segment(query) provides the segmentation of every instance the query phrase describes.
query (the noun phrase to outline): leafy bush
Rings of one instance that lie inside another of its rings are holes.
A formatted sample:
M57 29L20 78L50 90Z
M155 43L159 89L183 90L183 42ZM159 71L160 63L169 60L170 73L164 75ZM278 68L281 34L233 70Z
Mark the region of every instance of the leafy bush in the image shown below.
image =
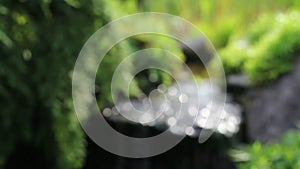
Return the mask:
M15 1L5 0L0 2L0 82L0 104L1 108L0 115L0 168L33 168L32 166L43 168L70 168L81 168L85 155L85 137L81 129L73 109L71 94L71 80L72 70L79 52L87 38L103 25L121 14L124 6L131 6L130 10L135 11L137 7L136 1L126 1L126 5L119 1L68 0L62 1L58 0L46 1ZM98 71L96 83L99 87L99 95L98 99L100 109L107 105L111 102L110 85L112 75L116 67L126 55L138 49L136 45L128 41L124 41L115 47L108 53L109 57L105 57ZM133 85L132 95L140 92L137 85ZM161 44L171 45L164 40ZM132 65L128 65L128 69L132 69ZM122 82L119 88L122 92ZM25 164L20 162L25 160Z
M71 81L70 74L80 49L86 39L94 30L94 23L97 16L93 13L91 1L71 1L75 3L69 3L61 1L10 1L6 0L0 2L0 53L1 57L0 66L0 104L1 108L0 119L0 150L0 166L4 165L8 168L12 168L12 166L27 167L18 161L27 161L26 165L34 166L39 164L44 168L80 168L82 164L85 153L85 139L73 110L71 95ZM106 16L102 15L102 22L107 21ZM31 162L31 158L39 159ZM23 148L29 151L30 152L24 152Z
M257 142L253 143L253 144L243 148L242 151L233 151L233 155L236 159L234 160L243 161L238 163L238 168L241 169L296 169L300 168L300 131L289 131L282 136L281 140L277 143L261 144L263 143Z
M257 42L259 40L267 33L271 31L274 26L275 19L272 15L268 15L264 14L263 15L259 17L257 21L252 25L246 33L247 38L249 41L249 43L253 44Z
M253 84L264 84L276 79L281 75L288 72L293 69L293 63L298 57L297 55L299 51L300 37L300 23L297 21L300 16L299 12L293 11L286 14L279 14L274 18L265 16L250 28L246 36L245 40L240 40L236 42L232 42L225 48L220 51L220 54L223 60L226 73L245 72L248 76Z
M252 50L253 54L245 64L245 71L249 76L254 83L259 84L266 82L271 81L277 78L281 75L293 69L294 62L298 57L299 48L300 42L300 24L298 21L300 14L299 12L292 12L285 15L281 14L277 16L273 27L271 24L272 31L267 33L254 45Z
M26 167L18 161L26 161L26 165L48 168L81 168L85 154L85 139L73 109L71 94L71 73L79 52L84 43L93 32L111 19L110 15L103 13L105 5L102 1L55 1L12 1L6 0L0 2L0 53L1 57L0 66L0 104L1 108L0 117L0 167L5 166L9 168L15 168ZM109 103L109 91L106 86L110 86L110 80L114 67L123 59L117 55L131 49L127 42L126 47L117 47L110 54L115 56L103 63L104 70L99 73L100 79L96 82L101 86L99 99L102 104ZM39 159L34 162L30 159Z
M247 50L245 47L246 44L243 45L243 43L247 43L246 40L241 40L233 44L231 44L224 49L220 49L219 53L223 61L223 65L226 73L229 74L236 73L240 72L243 68L244 64L246 61L248 56L247 53L248 48Z

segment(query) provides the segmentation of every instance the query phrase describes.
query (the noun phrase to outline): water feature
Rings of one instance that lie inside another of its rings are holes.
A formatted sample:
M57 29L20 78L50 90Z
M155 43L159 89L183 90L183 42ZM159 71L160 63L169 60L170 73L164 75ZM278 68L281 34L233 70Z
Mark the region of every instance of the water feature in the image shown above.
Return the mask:
M194 90L193 83L190 81L181 82L179 85L175 84L167 88L162 84L158 86L157 90L152 91L149 96L129 101L119 103L119 105L109 108L105 108L101 113L108 119L116 122L120 121L135 124L140 124L144 126L150 126L162 131L166 130L170 127L170 132L177 135L187 135L191 137L199 137L202 129L216 130L218 132L227 136L231 136L239 131L239 126L241 122L241 110L240 106L234 103L230 102L225 103L224 109L220 117L214 117L214 114L219 115L219 113L211 111L211 101L212 92L217 92L216 95L225 95L221 90L216 90L212 91L211 84L208 80L196 83L198 84L198 93ZM123 114L133 115L131 118L135 121L131 121L124 117L119 113L121 110ZM218 124L215 124L216 121L209 119L211 118L219 118ZM222 107L224 103L217 103L214 105ZM193 126L188 125L191 120L195 121ZM182 112L178 117L178 110L182 110ZM132 104L134 108L129 105Z

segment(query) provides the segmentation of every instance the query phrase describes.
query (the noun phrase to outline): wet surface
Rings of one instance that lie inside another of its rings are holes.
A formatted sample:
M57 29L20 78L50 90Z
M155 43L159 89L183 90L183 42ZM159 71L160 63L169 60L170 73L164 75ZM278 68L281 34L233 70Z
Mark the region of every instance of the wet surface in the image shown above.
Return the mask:
M212 105L212 96L217 96L224 97L224 93L216 87L212 87L211 83L207 81L198 82L196 87L194 82L186 81L166 88L165 86L161 85L150 93L149 97L142 98L125 102L121 102L113 108L106 108L101 112L108 120L138 124L153 127L163 131L169 129L170 132L177 135L188 135L192 137L199 137L202 128L216 131L227 136L231 136L239 131L239 126L241 122L241 109L237 104L228 102L226 103L218 102L217 98ZM221 110L223 112L215 112Z

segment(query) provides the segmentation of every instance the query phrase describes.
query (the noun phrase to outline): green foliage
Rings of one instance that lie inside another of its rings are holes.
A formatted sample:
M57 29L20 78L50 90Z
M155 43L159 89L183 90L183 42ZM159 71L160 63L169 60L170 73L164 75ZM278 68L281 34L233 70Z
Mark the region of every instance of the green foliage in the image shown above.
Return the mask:
M28 162L27 165L34 165L34 163L40 163L43 168L80 168L84 159L85 153L85 139L80 127L73 109L71 97L71 73L77 56L85 40L95 31L96 25L105 23L109 18L101 12L95 13L92 1L59 1L55 0L51 1L13 1L5 0L0 2L0 54L1 58L0 65L0 104L1 108L0 115L0 168L4 165L24 165L17 163L19 159L15 159L15 155L22 154L20 158L26 158L27 154L17 147L26 147L33 152L39 152L28 158L35 158L40 160ZM6 161L14 161L14 164L7 164Z
M268 15L264 14L263 15L259 17L255 24L251 25L251 26L247 32L246 35L249 41L249 43L253 44L255 43L267 33L271 31L274 26L275 19L274 18L272 15Z
M240 72L243 67L244 64L247 59L248 55L247 54L247 49L245 49L246 42L245 40L241 40L233 44L231 44L224 49L220 49L219 53L223 61L224 71L225 69L226 74L230 74Z
M224 63L225 70L228 74L243 71L248 75L253 84L264 84L276 79L281 75L288 72L293 69L293 64L298 56L300 40L300 23L297 21L300 16L300 12L293 11L285 14L279 14L274 18L269 16L265 16L252 26L248 31L245 39L230 43L227 47L221 50L220 53Z
M240 23L241 17L237 16L232 16L214 24L206 24L202 23L198 25L198 26L209 39L213 44L216 49L220 49L223 48L228 45L233 35L235 35L239 29L239 25Z
M80 127L73 108L71 94L71 80L72 70L79 52L87 38L103 25L114 18L127 13L136 11L138 4L134 1L128 1L124 4L120 1L69 0L63 1L58 0L46 1L15 1L5 0L0 3L0 91L0 104L1 108L0 115L0 168L6 165L14 165L21 167L16 157L18 153L21 159L27 156L19 147L24 147L35 153L27 158L37 158L43 168L57 169L62 168L81 168L85 155L85 137ZM100 109L110 104L111 98L110 82L115 69L124 57L140 48L131 41L124 41L117 45L110 51L101 64L97 74L96 82L100 94L98 98ZM175 48L175 44L163 39L155 44L154 39L146 40L150 47L158 47ZM140 93L137 82L133 80L130 93L134 96ZM152 72L166 82L172 81L165 74L154 71ZM118 87L121 92L125 90L120 82ZM31 161L26 165L34 165L35 161ZM130 73L132 65L127 66ZM8 164L7 160L15 163ZM122 8L126 7L128 11Z
M275 20L274 26L269 27L273 30L267 33L254 45L253 49L253 54L250 58L245 65L245 70L248 75L253 82L259 84L277 79L281 75L293 69L294 62L298 56L300 41L300 24L298 21L300 14L299 12L292 12L285 15L280 13Z
M277 143L261 144L263 143L257 142L253 143L253 144L243 148L242 153L235 153L235 160L246 160L243 162L238 162L238 169L296 169L300 168L300 135L299 131L291 131L284 134L279 142Z
M137 12L147 11L166 12L184 17L197 24L201 28L206 26L204 33L208 33L218 48L230 44L221 52L226 70L231 73L244 70L254 82L260 83L275 78L291 69L294 58L295 47L299 46L299 12L292 12L274 19L267 17L252 27L246 37L249 39L249 47L231 42L231 37L238 29L238 25L243 25L243 16L256 16L256 5L259 1L226 1L214 0L213 4L206 0L203 5L198 1L167 0L159 3L151 0L129 0L123 1L101 0L47 0L39 1L21 0L17 1L3 0L0 3L0 98L0 168L7 165L7 161L13 161L13 165L20 165L14 155L23 154L22 158L27 156L27 152L23 152L19 147L27 147L41 164L43 168L64 168L68 169L81 167L85 156L85 139L77 120L73 109L71 95L71 76L73 67L82 45L93 32L114 18ZM111 50L101 64L97 76L96 83L99 87L100 94L98 99L100 109L107 105L111 102L110 81L115 68L126 55L142 48L133 41L127 41L119 44ZM149 47L163 48L173 52L182 59L184 59L180 50L173 40L162 38L135 37L137 41L142 41ZM170 84L171 79L167 74L153 70L149 72L151 76L159 77L165 84ZM292 5L298 7L300 3L295 1L281 2L277 0L275 4L284 7ZM130 93L134 96L140 94L138 81L134 81ZM266 9L269 5L268 1L263 1L265 5L260 5L262 9ZM128 64L128 70L132 70L132 65ZM121 81L118 88L123 91ZM232 19L233 14L240 16Z

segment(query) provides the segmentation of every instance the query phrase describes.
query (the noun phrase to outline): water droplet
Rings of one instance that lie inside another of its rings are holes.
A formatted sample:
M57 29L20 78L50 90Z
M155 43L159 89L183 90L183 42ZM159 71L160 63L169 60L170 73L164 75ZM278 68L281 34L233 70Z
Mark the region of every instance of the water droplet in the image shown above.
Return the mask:
M188 96L184 94L181 94L179 97L179 101L182 103L186 103L188 100Z
M170 117L167 121L168 125L171 126L175 125L177 121L176 118L172 117Z
M198 111L196 107L192 106L193 107L189 107L188 113L192 116L196 116L198 113Z
M207 108L205 108L201 110L201 115L206 118L208 118L210 114L210 110Z
M218 127L219 128L217 128L220 133L222 134L226 134L226 132L227 130L225 125L221 123Z
M194 135L195 131L193 127L186 127L185 132L186 134L190 136Z
M234 124L230 122L228 122L227 125L227 130L232 133L236 133L238 131L238 127Z
M164 93L166 90L166 88L164 84L160 84L157 88L160 92Z
M203 128L205 125L207 120L202 118L199 118L197 121L198 126Z
M32 56L32 54L30 50L26 49L23 51L23 57L25 61L27 61L31 60Z
M105 108L103 111L103 116L108 117L110 117L112 114L111 110L109 108Z
M139 121L141 124L148 123L154 120L152 114L148 113L144 113L140 118Z
M151 73L148 78L150 81L154 83L158 81L158 75L153 73Z
M168 94L171 96L175 96L177 94L178 90L174 87L170 87L168 90Z

